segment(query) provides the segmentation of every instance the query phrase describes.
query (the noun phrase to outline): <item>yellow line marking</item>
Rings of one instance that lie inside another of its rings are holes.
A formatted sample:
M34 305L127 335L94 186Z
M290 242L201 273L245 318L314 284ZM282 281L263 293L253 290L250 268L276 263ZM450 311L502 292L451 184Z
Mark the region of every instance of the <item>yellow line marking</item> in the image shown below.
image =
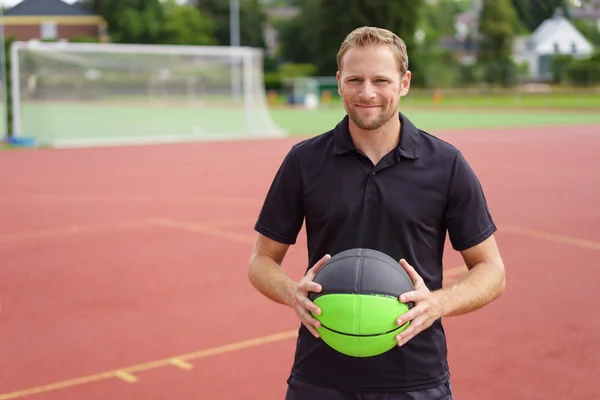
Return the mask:
M218 221L211 224L200 224L184 222L170 219L160 219L159 223L166 226L177 228L193 232L197 232L215 237L220 237L231 240L246 243L254 243L256 239L254 236L235 233L219 229L215 229L216 226L222 227L236 225L240 223L247 223L243 220L230 220ZM469 271L464 263L463 263L462 265L444 270L443 274L445 278L448 278L461 275Z
M169 219L161 219L160 224L162 225L194 232L202 233L210 236L223 238L244 243L255 243L255 236L240 234L220 229L212 228L209 226L200 224L183 222Z
M125 371L123 371L119 370L121 371L116 371L114 375L118 378L123 380L129 383L135 383L139 380L138 379L136 376L132 375Z
M47 203L53 202L66 203L100 202L104 203L111 202L130 202L153 203L161 202L164 203L217 204L221 205L225 204L236 205L251 205L260 204L261 199L212 196L196 196L192 195L186 196L175 196L171 195L167 196L135 194L56 194L48 193L43 194L16 196L0 196L0 202L17 202L21 203L29 201Z
M465 264L460 265L460 266L447 269L444 269L443 276L443 286L446 287L454 283L463 277L468 271L468 269Z
M67 235L72 235L109 230L120 230L155 225L159 224L161 220L159 219L145 219L136 221L120 222L107 224L89 225L81 225L75 224L57 228L19 232L0 234L0 242L10 242L28 239L33 239L54 238Z
M18 391L12 392L13 393L0 394L0 400L7 400L42 393L64 389L70 387L107 379L114 378L115 376L115 371L111 371L104 373L95 375L72 379L51 384Z
M206 233L210 235L230 237L234 240L247 242L255 240L249 236L241 235L221 230L214 228L234 226L245 224L253 224L254 220L228 220L216 221L202 225L175 221L170 219L158 218L146 219L105 224L89 225L82 225L76 224L55 228L0 234L0 243L31 239L57 238L62 236L73 235L110 230L122 230L139 227L156 226L154 225L162 226L166 225L192 231L196 231Z
M521 176L525 174L545 175L546 171L544 169L532 168L512 168L507 165L499 165L494 164L493 166L483 166L479 168L496 171L500 170L506 173L513 174L516 176ZM565 169L561 168L553 171L553 177L560 177L564 179L593 179L597 177L597 173L594 173L593 170L585 170Z
M208 349L177 357L184 360L198 359L219 354L227 353L245 348L254 347L265 344L284 340L297 337L297 330L293 330L291 331L286 331L271 335L248 340Z
M232 220L223 220L211 222L208 222L204 225L211 228L217 228L236 227L241 225L245 225L251 228L253 228L256 221L255 219L251 220L252 219L236 219Z
M445 269L443 273L444 278L448 278L464 274L464 273L468 272L467 266L463 263L462 265L448 269Z
M132 373L173 365L173 360L189 361L187 360L199 359L211 356L259 346L297 337L297 330L292 330L255 338L199 351L140 364L114 370L45 385L3 394L0 394L0 400L8 400L36 394L59 390L74 386L115 378L119 378L132 383L138 380Z
M193 365L185 361L178 358L173 358L170 360L172 365L180 368L185 370L189 370L193 369Z
M517 226L508 226L504 225L500 227L500 231L527 236L562 244L566 244L594 250L600 250L600 243L596 242L564 235L551 233L549 232L525 228Z

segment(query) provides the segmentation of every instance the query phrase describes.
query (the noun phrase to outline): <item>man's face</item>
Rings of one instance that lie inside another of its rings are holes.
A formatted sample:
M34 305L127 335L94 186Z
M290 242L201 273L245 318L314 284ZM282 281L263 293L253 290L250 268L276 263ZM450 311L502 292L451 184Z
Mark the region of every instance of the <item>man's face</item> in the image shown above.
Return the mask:
M348 50L343 56L340 70L337 74L338 84L338 90L343 100L344 106L352 122L362 130L374 130L380 128L397 115L400 97L407 94L410 84L410 71L401 76L394 54L387 45L380 46L356 47Z

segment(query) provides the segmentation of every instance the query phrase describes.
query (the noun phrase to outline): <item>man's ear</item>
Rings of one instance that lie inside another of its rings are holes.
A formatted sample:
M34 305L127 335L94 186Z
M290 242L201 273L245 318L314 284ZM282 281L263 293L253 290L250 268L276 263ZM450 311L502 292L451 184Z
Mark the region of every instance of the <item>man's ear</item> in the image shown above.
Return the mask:
M408 71L403 75L401 82L401 96L406 96L408 93L410 88L411 78L411 73L412 72Z
M341 87L340 83L341 75L340 71L338 71L336 72L336 76L338 87L338 93L341 97Z

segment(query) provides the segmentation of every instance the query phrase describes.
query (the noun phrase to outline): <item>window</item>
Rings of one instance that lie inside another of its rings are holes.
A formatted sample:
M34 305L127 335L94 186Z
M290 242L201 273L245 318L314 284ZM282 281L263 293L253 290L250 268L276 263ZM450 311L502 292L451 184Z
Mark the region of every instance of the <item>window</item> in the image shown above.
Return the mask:
M534 44L532 40L527 40L525 43L525 49L529 52L530 52L536 49L535 48Z
M574 42L572 42L571 47L572 54L577 54L577 44Z
M41 24L40 29L40 39L45 40L53 40L57 38L57 29L56 22L52 21L46 21Z

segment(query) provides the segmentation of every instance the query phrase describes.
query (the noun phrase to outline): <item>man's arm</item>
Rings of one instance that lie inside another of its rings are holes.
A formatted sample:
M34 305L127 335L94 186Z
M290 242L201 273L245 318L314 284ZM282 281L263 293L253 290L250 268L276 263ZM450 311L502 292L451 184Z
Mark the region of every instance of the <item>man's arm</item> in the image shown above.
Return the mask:
M300 281L296 282L286 274L280 266L290 245L277 242L259 233L256 245L250 260L249 271L249 278L254 287L261 293L275 302L286 305L294 309L297 315L305 326L316 338L320 337L316 329L321 324L311 315L311 311L319 315L321 311L308 297L308 292L320 292L322 288L317 283L313 282L314 277L318 271L331 256L327 254L319 260L305 275Z
M441 299L441 316L455 316L465 314L479 309L499 297L505 289L505 268L495 239L493 235L481 243L469 249L460 252L469 271L464 277L457 282L433 293Z
M422 278L411 265L403 259L399 263L407 272L414 284L414 290L400 296L400 301L406 303L410 301L415 302L415 307L397 319L397 324L401 326L408 321L412 321L409 327L396 337L398 344L403 345L416 335L433 324L435 320L445 316L454 316L464 314L478 309L489 303L501 295L505 287L505 273L503 263L493 235L479 244L461 252L469 271L461 280L448 287L431 292L426 286Z
M292 307L293 303L293 296L296 286L296 282L285 273L281 266L284 258L289 248L289 244L284 244L273 240L259 233L252 255L250 259L248 275L251 283L258 291L270 299L278 303Z

